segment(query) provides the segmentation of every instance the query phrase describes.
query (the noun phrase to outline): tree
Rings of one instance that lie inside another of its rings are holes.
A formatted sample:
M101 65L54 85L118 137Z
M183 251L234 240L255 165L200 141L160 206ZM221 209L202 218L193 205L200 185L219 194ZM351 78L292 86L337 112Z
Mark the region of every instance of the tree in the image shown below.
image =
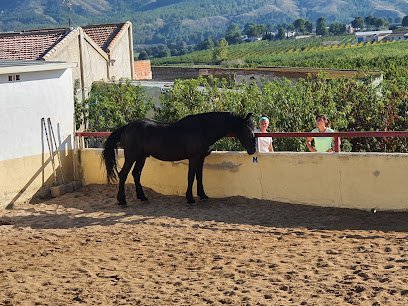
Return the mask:
M228 28L225 37L226 41L230 44L237 44L242 42L242 37L241 30L238 24L232 23Z
M212 38L210 37L206 39L199 44L198 43L197 49L200 50L205 50L214 48L215 44Z
M341 23L332 23L329 28L329 32L334 35L340 35L345 33L346 31L346 25Z
M87 111L88 127L89 131L104 131L111 130L124 125L139 118L145 118L148 112L152 110L153 106L152 100L147 98L145 91L141 86L135 86L130 84L130 80L125 82L113 83L94 82L91 91L89 98L84 101Z
M316 34L324 36L329 34L328 30L327 29L327 23L325 18L321 17L317 20L316 25Z
M266 32L267 27L264 25L259 24L247 23L244 28L244 34L245 34L249 37L257 37L261 36L262 33Z
M158 48L157 57L161 58L162 57L166 57L171 56L171 54L170 49L166 46L159 46Z
M145 50L141 50L143 51L140 51L138 58L140 60L146 60L148 59L148 55L146 51Z
M219 42L217 47L214 50L212 55L213 61L216 64L218 64L227 59L228 55L228 43L223 37Z
M300 32L304 33L305 29L305 25L306 21L304 19L300 18L298 19L296 19L293 23L294 29L295 27L296 32Z
M362 17L356 16L358 17L355 17L353 21L351 23L352 27L355 28L362 29L364 26L364 21Z
M252 27L253 29L254 25L253 23L246 23L244 27L243 32L245 35L250 36L251 30Z
M276 38L281 40L285 38L286 37L286 33L285 29L281 26L278 27L278 31L276 37Z
M305 27L306 32L311 33L313 32L313 24L308 20L306 20L305 23L304 27Z
M369 25L374 26L375 24L375 22L376 18L370 15L368 17L367 15L364 19L364 22L365 24L371 26Z
M377 18L375 21L375 25L377 28L381 28L388 24L388 20L387 22L384 18Z
M404 27L408 27L408 16L404 16L402 20L402 26Z

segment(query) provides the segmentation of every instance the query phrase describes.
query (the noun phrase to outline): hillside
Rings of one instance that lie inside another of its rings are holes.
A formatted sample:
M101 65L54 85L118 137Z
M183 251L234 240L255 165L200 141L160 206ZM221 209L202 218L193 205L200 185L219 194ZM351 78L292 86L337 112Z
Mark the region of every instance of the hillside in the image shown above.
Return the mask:
M408 14L408 0L378 0L374 1L362 0L257 0L250 1L238 0L127 0L71 0L71 19L73 25L83 25L95 23L114 23L129 20L134 24L135 42L139 44L165 43L184 41L188 43L196 43L210 36L215 37L223 33L232 21L242 26L249 22L269 24L288 23L299 17L308 19L314 23L318 18L323 16L329 21L349 22L356 16L366 16L371 15L393 19L402 17ZM51 27L63 27L68 25L68 15L67 0L23 0L19 1L0 1L0 31L12 31L25 29Z

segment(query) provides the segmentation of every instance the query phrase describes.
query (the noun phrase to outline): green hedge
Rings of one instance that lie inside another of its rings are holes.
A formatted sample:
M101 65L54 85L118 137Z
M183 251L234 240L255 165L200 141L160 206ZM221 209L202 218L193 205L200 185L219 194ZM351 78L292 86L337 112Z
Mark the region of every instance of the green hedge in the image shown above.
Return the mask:
M156 120L164 122L173 122L187 115L211 111L231 111L243 115L249 112L254 113L254 123L261 114L270 117L270 131L285 132L300 132L313 130L315 115L323 113L328 115L335 130L344 131L406 130L408 125L408 82L406 78L382 82L378 87L369 79L364 80L348 79L327 80L322 76L316 79L301 80L294 82L287 80L239 85L223 80L211 78L205 79L177 80L169 92L161 95L161 106L152 113ZM94 86L90 97L86 103L89 110L89 130L110 130L136 118L143 118L152 108L152 103L143 103L145 98L142 88L125 83ZM408 143L406 139L353 138L349 140L342 139L342 151L401 152L408 152ZM275 151L306 151L305 138L293 138L291 139L276 139L274 143ZM221 150L242 150L238 142L231 138L224 138L215 144L214 149Z

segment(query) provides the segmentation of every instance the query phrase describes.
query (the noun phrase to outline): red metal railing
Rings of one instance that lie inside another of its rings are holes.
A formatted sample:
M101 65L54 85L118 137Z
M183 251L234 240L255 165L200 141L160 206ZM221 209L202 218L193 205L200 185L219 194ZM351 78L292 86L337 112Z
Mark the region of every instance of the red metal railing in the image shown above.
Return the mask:
M289 138L295 138L300 137L304 138L311 137L333 137L335 141L335 151L340 153L340 138L373 137L404 137L402 138L408 137L408 131L350 131L348 132L319 133L317 132L281 132L259 133L255 133L257 138L258 137ZM112 132L77 132L74 134L78 137L108 137Z
M284 138L288 138L305 137L303 138L312 137L333 137L335 142L335 152L340 152L340 137L347 138L374 137L408 137L408 131L348 131L346 132L320 133L316 132L282 132L260 133L256 133L256 137L263 137Z
M112 132L77 132L76 131L75 136L80 137L109 137L111 133Z

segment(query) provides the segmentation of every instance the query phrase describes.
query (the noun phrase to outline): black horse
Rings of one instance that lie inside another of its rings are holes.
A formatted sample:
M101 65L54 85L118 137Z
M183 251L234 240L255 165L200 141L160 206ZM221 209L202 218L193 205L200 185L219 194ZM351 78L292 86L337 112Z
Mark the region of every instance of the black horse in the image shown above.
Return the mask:
M205 157L211 153L211 146L218 140L226 136L236 136L246 149L248 154L254 154L256 149L254 130L254 126L250 118L252 113L243 118L228 112L212 112L188 116L174 123L168 124L146 119L137 120L115 130L108 138L104 146L103 155L107 173L108 182L115 181L119 175L119 188L117 196L120 205L126 205L126 199L124 189L125 182L129 172L135 162L132 173L136 188L137 198L143 201L147 200L140 182L141 173L147 157L152 156L160 160L167 161L189 160L188 179L188 185L186 196L188 203L194 203L192 187L195 176L197 180L197 195L202 199L208 198L204 191L202 180L203 165ZM117 148L119 142L124 150L125 162L120 172L118 174L115 150Z

